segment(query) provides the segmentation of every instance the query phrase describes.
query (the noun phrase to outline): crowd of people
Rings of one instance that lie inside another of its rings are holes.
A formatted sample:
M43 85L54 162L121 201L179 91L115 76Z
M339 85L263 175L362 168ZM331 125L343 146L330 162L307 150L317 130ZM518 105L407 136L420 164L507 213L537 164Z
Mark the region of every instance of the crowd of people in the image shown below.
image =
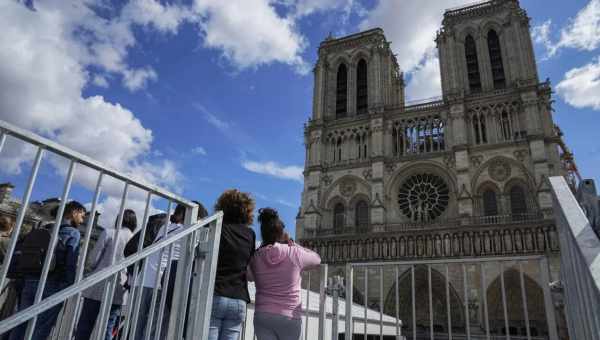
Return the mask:
M208 340L239 340L249 301L248 281L254 281L256 289L254 323L255 333L259 340L298 340L301 336L301 302L300 298L301 272L320 264L320 257L312 251L298 245L290 237L276 210L271 208L258 209L262 242L256 249L256 236L251 227L254 220L255 202L250 194L231 189L224 192L217 200L214 210L223 212L223 219ZM137 340L154 338L160 327L159 339L166 338L177 267L184 238L173 243L171 253L156 251L146 259L145 270L136 277L131 267L117 274L106 329L100 331L106 340L121 337L119 324L129 301L137 301L128 297L133 290L138 294L139 310L135 332L128 335ZM157 214L150 217L145 228L144 239L140 240L142 234L135 211L126 208L113 228L102 229L84 260L87 275L104 269L137 252L139 246L146 247L184 228L186 206L178 205L172 215ZM0 317L4 318L34 304L46 253L54 227L53 223L35 229L20 237L11 260L7 284L2 295ZM42 298L46 298L75 283L82 244L82 227L87 217L85 207L77 201L70 201L65 205ZM75 340L86 340L91 337L106 293L106 282L101 282L84 291L81 309L74 335ZM61 303L38 315L32 338L36 340L46 340L55 326L63 304ZM0 219L0 260L4 261L14 222L3 215ZM156 314L151 315L153 295L166 288L166 303L162 320L157 320ZM12 340L23 340L28 324L23 323L2 337ZM195 201L198 206L198 220L209 215L203 205ZM170 275L163 278L170 259ZM131 288L135 281L136 291Z

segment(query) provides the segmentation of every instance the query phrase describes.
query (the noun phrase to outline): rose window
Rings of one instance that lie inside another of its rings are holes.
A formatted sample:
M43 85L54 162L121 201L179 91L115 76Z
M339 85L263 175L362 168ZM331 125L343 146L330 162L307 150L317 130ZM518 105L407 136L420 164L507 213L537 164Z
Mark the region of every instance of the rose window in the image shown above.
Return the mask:
M433 221L443 213L448 206L449 198L449 189L445 181L438 176L431 174L417 174L406 179L400 188L398 196L398 202L401 212L412 221L417 222L426 222Z

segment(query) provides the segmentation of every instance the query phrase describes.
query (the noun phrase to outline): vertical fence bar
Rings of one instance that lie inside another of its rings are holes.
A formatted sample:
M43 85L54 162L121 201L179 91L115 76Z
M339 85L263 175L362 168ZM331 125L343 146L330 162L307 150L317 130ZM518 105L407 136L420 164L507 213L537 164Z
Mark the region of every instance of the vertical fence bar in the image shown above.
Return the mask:
M4 287L6 277L15 248L22 226L26 212L28 208L32 190L37 177L37 175L41 162L43 154L43 147L38 147L38 148L25 192L24 192L21 204L10 241L2 266L2 269L0 275L0 287Z
M450 286L449 265L447 264L445 265L446 289L446 304L447 314L448 332L449 340L453 340L452 333L452 329L451 310L451 306L450 291L449 286Z
M531 340L530 322L529 318L528 309L527 297L524 278L523 267L522 262L519 261L519 269L520 287L523 306L524 318L525 319L526 331L527 340Z
M396 320L395 324L396 330L396 340L400 340L401 338L401 334L399 322L400 317L399 316L399 267L400 266L396 265L394 275L395 273L395 312Z
M484 317L486 336L486 340L490 340L490 333L489 320L487 300L487 294L486 290L487 286L486 282L485 263L480 263L481 285L483 305L484 309L483 314L484 312Z
M328 268L327 264L320 264L320 275L319 298L319 311L318 334L318 340L325 340L325 335L326 313L326 301L327 297L326 293L327 283Z
M506 296L506 290L504 276L504 264L501 260L499 263L500 275L501 289L503 309L503 313L505 326L506 340L510 340L509 322L508 318L508 314Z
M416 312L415 291L415 269L414 265L411 265L411 286L412 306L412 316L413 336L413 340L417 340L416 327Z
M131 338L133 334L135 334L137 324L137 320L139 312L139 301L141 301L141 295L143 290L143 286L139 281L138 274L140 262L146 263L145 259L135 263L134 266L132 279L133 281L130 289L131 291L129 295L127 306L127 312L123 329L123 335L128 338ZM136 252L140 252L143 248L144 239L147 229L147 225L149 218L149 213L152 194L149 190L147 193L144 213L141 226L139 231L140 237L138 241L137 250ZM132 334L128 333L131 327ZM143 283L143 275L141 279Z
M188 303L190 286L192 281L192 268L194 260L194 245L197 232L195 232L179 242L180 248L180 253L176 269L176 273L170 309L170 317L167 323L167 338L171 339L174 338L179 339L183 338L184 327L188 314ZM186 212L184 218L184 228L190 228L198 223L198 205L186 206Z
M551 294L549 285L550 281L550 277L547 258L543 257L539 260L540 274L541 274L542 288L544 297L544 301L547 324L548 324L549 340L558 340L557 327L554 306Z
M197 302L194 318L193 327L188 327L188 331L192 331L191 335L185 338L191 338L194 336L199 339L204 339L208 338L209 324L214 291L214 287L219 249L223 216L223 212L218 212L218 219L211 224L206 242L201 242L199 251L204 255L204 261L196 261L199 262L206 262L203 268L203 278L199 285L194 285L195 294L191 295L197 297Z
M463 262L462 266L464 287L464 298L465 320L465 327L467 336L467 340L471 340L470 327L470 321L469 304L468 283L468 277L466 267L466 266Z
M345 275L346 273L345 284L346 291L345 302L345 340L352 340L354 327L353 326L353 266L349 262L346 266Z
M91 205L91 208L85 230L83 244L78 261L77 267L77 271L75 280L75 284L79 283L83 278L85 265L85 260L88 252L92 229L94 224L97 207L101 191L103 178L104 178L104 173L100 171L97 181ZM74 333L75 321L79 313L81 305L80 301L81 297L81 291L74 297L75 304L73 316L69 321L67 328L67 333L69 336Z
M148 321L146 325L145 338L151 338L151 332L154 321L154 316L156 304L158 290L161 279L161 275L162 260L164 253L165 248L161 248L159 255L153 292L151 300L150 312L148 317ZM164 240L167 236L169 227L169 219L172 212L172 207L173 203L170 199L168 203L167 214L167 221L164 226L164 231L161 236ZM172 243L169 247L169 251L172 249ZM158 323L162 320L157 320Z
M428 273L428 292L429 306L430 328L430 340L434 340L434 317L433 308L432 287L432 278L431 265L427 265Z
M309 309L310 303L310 294L311 276L311 272L307 271L306 302L305 321L305 325L304 339L307 340L308 334L309 315L310 311Z
M166 270L163 274L161 288L161 295L157 320L155 339L160 340L162 337L161 333L162 331L163 320L167 295L169 287L168 288L169 281L175 249L177 241L169 246L169 255L167 261L167 265ZM159 262L162 263L162 258Z
M58 235L68 197L72 183L72 181L76 164L74 160L71 159L61 198L61 202L59 206L52 231L50 242L48 246L38 284L33 304L34 306L42 300L43 294L46 284L52 258L53 258L58 239ZM37 314L29 321L25 335L25 339L31 339L37 320Z
M109 279L104 283L103 298L100 310L101 312L98 324L99 326L99 330L95 339L100 340L104 337L106 330L114 296L115 287L120 274L119 272L114 274L112 279ZM125 182L120 205L119 212L115 228L113 241L115 244L112 251L110 264L111 266L115 264L115 260L117 256L117 247L120 231L122 227L124 210L127 199L130 183Z
M364 340L367 340L368 334L368 330L367 321L368 313L367 308L368 310L368 268L369 267L365 266L364 277L364 291L365 289L364 295L365 299L364 301L363 330L363 336Z
M2 131L0 133L0 153L1 153L5 144L6 138L7 136L6 132Z
M380 315L379 314L380 320L380 340L383 340L383 315L384 311L383 306L383 301L384 277L384 273L383 266L380 266L379 274L380 278L379 295Z
M338 335L339 309L339 277L335 276L331 278L332 296L332 320L331 335L331 339L338 339Z

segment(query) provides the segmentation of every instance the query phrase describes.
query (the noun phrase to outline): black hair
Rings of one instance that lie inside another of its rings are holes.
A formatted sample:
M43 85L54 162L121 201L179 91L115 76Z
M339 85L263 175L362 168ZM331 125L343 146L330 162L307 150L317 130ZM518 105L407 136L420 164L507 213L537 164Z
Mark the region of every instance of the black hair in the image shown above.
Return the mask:
M177 205L174 212L170 217L170 222L173 223L183 223L185 216L186 210L186 206L182 204L177 204Z
M123 217L121 226L127 228L133 232L137 227L137 220L136 213L131 209L125 209L123 213ZM118 222L118 217L115 223L116 225Z
M262 243L263 246L270 245L276 243L284 234L284 229L285 227L283 223L279 218L278 213L275 209L267 207L259 209L259 215L258 220L261 225L261 229Z
M86 210L84 206L80 203L78 201L72 200L65 205L64 212L63 216L68 217L74 212L79 210L85 212L86 212Z
M196 200L192 201L198 205L198 212L197 217L198 219L202 219L208 216L208 212L204 206L198 201L194 201Z

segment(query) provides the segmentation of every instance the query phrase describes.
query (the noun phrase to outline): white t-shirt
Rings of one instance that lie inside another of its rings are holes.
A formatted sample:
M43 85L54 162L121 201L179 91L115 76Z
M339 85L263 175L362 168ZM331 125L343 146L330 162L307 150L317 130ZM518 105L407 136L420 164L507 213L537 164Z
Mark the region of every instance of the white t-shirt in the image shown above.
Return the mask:
M167 262L169 258L169 247L166 247L162 253L162 258L160 258L161 254L161 250L158 250L148 257L148 261L146 271L142 283L142 287L155 288L157 273L161 278L167 266ZM159 242L163 240L173 233L184 228L181 224L172 223L168 224L167 234L165 237L165 229L167 225L163 225L160 229L153 243ZM173 255L172 260L174 261L180 259L180 249L185 237L172 244L173 250ZM159 257L160 259L160 268L159 265ZM171 270L175 270L175 268L171 268Z

